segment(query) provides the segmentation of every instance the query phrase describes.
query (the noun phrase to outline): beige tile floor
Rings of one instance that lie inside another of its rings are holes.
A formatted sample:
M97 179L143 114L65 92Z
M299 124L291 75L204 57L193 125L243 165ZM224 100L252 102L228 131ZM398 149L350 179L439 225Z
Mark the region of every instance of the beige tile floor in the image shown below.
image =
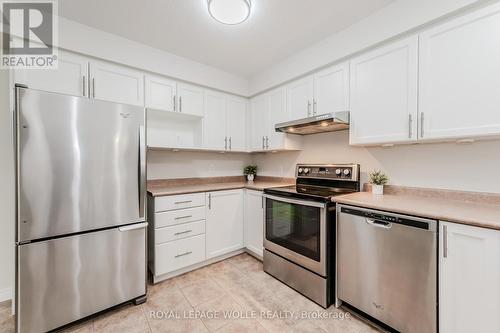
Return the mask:
M245 332L257 333L278 332L300 333L305 332L360 333L379 332L355 317L333 307L325 310L285 285L263 272L262 263L247 254L243 254L149 287L147 303L139 306L128 305L69 328L65 332L89 333L94 332L119 332L136 333L177 332L181 333L194 332L240 333ZM10 313L10 303L2 303L0 307L0 333L14 332L14 323ZM307 314L310 318L296 318Z

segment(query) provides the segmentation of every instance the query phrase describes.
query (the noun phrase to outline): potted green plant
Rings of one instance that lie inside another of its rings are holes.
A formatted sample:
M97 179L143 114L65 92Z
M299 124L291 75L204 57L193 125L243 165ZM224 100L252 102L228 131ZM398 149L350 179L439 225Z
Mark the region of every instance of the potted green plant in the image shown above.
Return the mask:
M384 190L384 185L388 183L389 179L387 175L383 172L379 170L374 170L376 171L372 171L369 175L369 181L371 185L372 183L372 194L378 195L382 195Z
M248 181L253 181L257 173L257 166L253 165L249 165L245 167L243 171L244 175L246 175Z

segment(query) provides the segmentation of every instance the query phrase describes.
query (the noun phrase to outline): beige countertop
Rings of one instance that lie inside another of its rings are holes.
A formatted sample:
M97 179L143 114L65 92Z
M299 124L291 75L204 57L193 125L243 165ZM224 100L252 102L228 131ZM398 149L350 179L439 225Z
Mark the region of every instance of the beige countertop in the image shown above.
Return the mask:
M216 191L236 189L243 189L243 188L262 191L267 188L286 186L295 184L294 180L285 178L263 177L252 182L246 182L243 178L227 177L221 177L216 179L205 179L198 182L189 180L190 181L164 182L166 183L157 182L154 184L148 184L148 193L153 196L164 196L184 194Z
M494 200L485 200L482 202L476 202L463 200L451 199L444 195L440 197L434 196L403 194L394 194L374 195L369 192L359 192L355 193L336 197L333 200L338 203L375 209L405 214L470 225L500 230L500 204L494 202ZM482 203L485 201L489 203Z

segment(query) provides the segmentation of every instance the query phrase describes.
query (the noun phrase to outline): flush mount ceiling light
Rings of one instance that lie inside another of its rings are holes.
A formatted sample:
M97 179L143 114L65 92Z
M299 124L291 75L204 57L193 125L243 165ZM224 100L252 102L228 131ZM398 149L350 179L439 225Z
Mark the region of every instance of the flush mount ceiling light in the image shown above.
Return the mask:
M230 25L234 25L239 24L247 20L250 14L251 8L251 0L208 0L208 10L211 16L217 21L224 24Z

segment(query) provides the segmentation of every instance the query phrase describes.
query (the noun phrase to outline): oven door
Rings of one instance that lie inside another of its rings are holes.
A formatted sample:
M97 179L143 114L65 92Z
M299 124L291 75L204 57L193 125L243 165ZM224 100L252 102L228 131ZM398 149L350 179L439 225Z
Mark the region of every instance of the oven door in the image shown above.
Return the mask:
M326 239L327 235L326 224L326 204L318 202L268 195L264 195L266 201L264 213L264 247L268 250L289 260L322 276L326 277L326 248L327 244Z

